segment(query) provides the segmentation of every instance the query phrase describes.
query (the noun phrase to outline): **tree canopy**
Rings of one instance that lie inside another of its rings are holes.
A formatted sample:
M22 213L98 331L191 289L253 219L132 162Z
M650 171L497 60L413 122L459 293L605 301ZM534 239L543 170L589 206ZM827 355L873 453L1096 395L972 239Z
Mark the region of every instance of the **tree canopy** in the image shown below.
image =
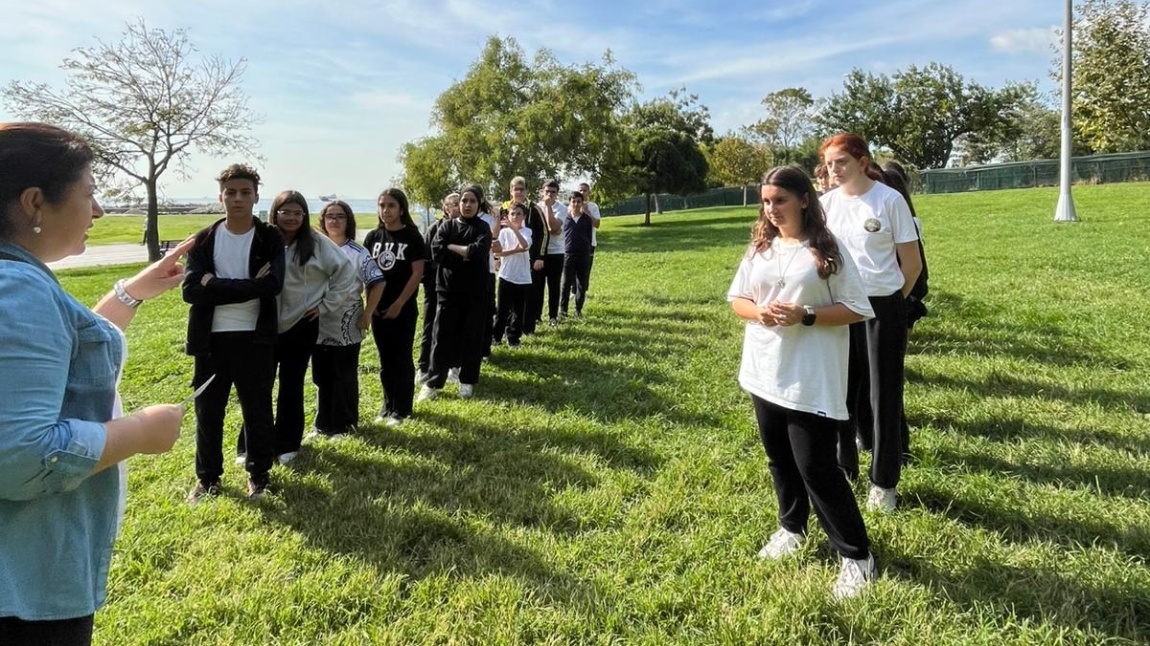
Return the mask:
M768 94L761 102L766 114L764 118L749 126L750 131L761 138L770 147L775 158L781 163L791 163L797 160L802 143L814 133L815 125L814 116L820 107L821 101L816 101L807 89L802 87L790 87Z
M744 137L734 134L729 134L718 139L709 150L708 160L710 177L720 186L744 186L744 206L748 203L746 185L757 183L765 172L770 168L773 160L771 150L763 144L757 144Z
M197 50L183 29L168 31L148 28L142 19L128 24L121 41L74 50L75 58L66 58L60 66L67 74L63 91L41 83L13 81L4 88L3 95L8 108L23 118L44 121L78 132L88 139L96 155L95 173L105 181L127 180L124 190L143 185L147 196L147 242L150 259L160 256L157 224L159 179L172 167L180 176L187 176L186 155L194 149L210 154L255 157L256 141L248 133L256 120L239 85L247 61L230 62L218 56L195 58Z

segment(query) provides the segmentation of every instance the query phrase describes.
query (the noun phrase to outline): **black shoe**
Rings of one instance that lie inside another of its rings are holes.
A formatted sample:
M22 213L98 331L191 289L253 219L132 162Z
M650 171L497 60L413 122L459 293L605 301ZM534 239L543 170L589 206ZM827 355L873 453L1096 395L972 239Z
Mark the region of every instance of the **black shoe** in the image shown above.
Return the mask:
M222 485L220 479L214 481L209 483L198 482L193 490L188 495L186 499L189 506L195 506L207 496L216 496L220 493Z
M248 492L247 496L249 500L257 500L263 497L268 491L270 483L268 476L263 477L258 479L254 478L249 478L248 485Z

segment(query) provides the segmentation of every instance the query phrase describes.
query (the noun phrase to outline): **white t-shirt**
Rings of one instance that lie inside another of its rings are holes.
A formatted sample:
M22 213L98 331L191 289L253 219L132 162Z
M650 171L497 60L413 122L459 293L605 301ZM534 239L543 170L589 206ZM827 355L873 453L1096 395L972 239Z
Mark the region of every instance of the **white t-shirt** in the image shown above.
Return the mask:
M502 280L518 285L528 285L532 283L529 248L532 242L532 232L525 224L519 231L527 244L523 247L526 251L501 257L499 276ZM501 229L499 236L500 247L505 251L515 249L520 246L519 241L510 227Z
M562 229L562 224L567 216L567 207L562 203L557 201L551 208L555 218L560 222L560 228L558 232L549 234L546 250L544 254L565 254L565 248L564 235ZM537 205L544 216L544 224L547 228L546 205L540 201Z
M597 204L592 202L586 202L586 210L596 223L601 220L601 213ZM593 248L597 246L597 227L592 227L592 246Z
M909 208L904 198L896 190L876 181L873 187L863 195L854 198L844 195L841 189L833 190L819 197L827 217L827 225L849 253L857 266L868 296L888 296L902 289L904 280L898 264L896 249L897 244L916 241L918 237Z
M739 385L749 393L785 408L840 420L849 419L846 400L849 337L848 326L770 326L747 320L739 376ZM826 280L820 279L808 243L784 244L776 238L770 249L744 256L728 292L728 301L746 297L759 306L778 301L818 307L839 303L868 318L873 318L874 314L862 285L857 268L848 254L844 253L842 267Z
M251 228L244 234L236 235L229 232L222 222L216 229L213 253L216 277L226 279L248 279L252 277L249 273L250 248L254 238L255 228ZM259 298L243 302L215 306L211 332L255 331L259 312Z

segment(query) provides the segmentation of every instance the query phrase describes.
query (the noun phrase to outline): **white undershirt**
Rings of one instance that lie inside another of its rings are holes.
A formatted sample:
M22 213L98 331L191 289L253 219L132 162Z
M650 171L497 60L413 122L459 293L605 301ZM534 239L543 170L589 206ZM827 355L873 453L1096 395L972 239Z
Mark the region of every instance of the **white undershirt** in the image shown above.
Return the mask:
M251 246L254 239L255 228L250 228L245 234L235 235L228 231L224 223L216 228L213 256L216 277L227 279L250 279L249 261ZM255 331L259 312L259 299L253 299L240 303L215 306L212 325L212 332Z

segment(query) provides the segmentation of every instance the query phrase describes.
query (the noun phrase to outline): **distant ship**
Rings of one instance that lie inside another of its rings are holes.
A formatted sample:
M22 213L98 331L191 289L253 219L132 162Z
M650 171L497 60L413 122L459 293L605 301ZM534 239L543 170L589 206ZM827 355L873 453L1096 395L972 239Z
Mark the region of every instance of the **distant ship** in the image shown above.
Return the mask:
M328 202L336 200L337 198L336 194L330 194L326 195L319 195L319 199L324 202Z

